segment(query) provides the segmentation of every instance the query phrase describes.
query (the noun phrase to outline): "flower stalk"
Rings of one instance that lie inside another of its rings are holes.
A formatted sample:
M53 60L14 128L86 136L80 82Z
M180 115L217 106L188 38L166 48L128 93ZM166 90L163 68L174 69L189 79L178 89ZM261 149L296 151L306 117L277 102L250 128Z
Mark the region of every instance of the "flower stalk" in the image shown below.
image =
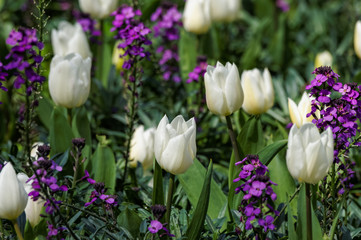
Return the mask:
M312 240L312 222L311 205L311 196L310 185L309 183L305 183L306 189L306 206L307 224L307 240Z
M14 229L19 240L23 240L24 239L20 230L20 228L16 220L15 220L13 221L12 222L12 223L14 227Z
M168 193L167 197L166 214L166 222L168 223L169 229L170 231L170 223L171 209L173 194L174 189L174 185L175 175L170 173L169 180Z

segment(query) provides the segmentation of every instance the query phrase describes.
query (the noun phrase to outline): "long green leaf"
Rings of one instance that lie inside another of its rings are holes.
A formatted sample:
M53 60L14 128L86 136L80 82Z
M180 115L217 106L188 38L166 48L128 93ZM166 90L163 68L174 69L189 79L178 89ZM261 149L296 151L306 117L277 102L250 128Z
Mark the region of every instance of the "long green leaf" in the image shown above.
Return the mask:
M73 137L72 130L66 116L66 109L65 109L61 107L55 106L51 115L50 126L50 134L49 134L51 150L51 156L55 155L55 154L64 152L69 148L71 147L71 141Z
M275 142L265 147L261 150L258 153L259 158L262 163L266 165L268 165L277 154L280 151L287 145L288 140L281 140L276 142Z
M114 155L112 151L108 146L104 146L103 144L98 144L98 146L92 157L91 161L92 163L92 172L96 181L105 183L105 185L110 191L112 193L114 192L116 177L116 168L115 159Z
M154 175L153 190L152 201L153 205L158 204L164 205L164 201L163 182L162 169L156 160L154 160Z
M127 207L124 211L123 210L119 216L118 215L117 221L118 225L123 227L128 230L135 239L139 239L140 227L142 221L141 217L132 210Z
M184 173L177 176L193 207L196 207L199 198L201 193L203 179L205 178L206 174L206 170L200 162L195 158L193 165ZM219 216L219 214L223 209L224 203L226 203L227 199L220 187L212 178L211 185L211 191L210 196L209 207L207 213L211 218L211 219L215 219L223 216Z
M195 240L199 239L199 237L204 226L204 223L208 208L210 193L210 191L212 176L213 165L212 160L209 165L206 177L205 177L200 197L192 219L188 229L186 235L188 239Z

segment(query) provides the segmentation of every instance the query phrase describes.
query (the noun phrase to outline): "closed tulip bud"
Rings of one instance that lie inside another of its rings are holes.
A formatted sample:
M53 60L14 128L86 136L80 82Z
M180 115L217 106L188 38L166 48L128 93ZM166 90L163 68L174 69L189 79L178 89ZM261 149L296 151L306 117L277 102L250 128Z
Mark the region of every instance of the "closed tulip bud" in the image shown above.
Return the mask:
M76 23L73 26L70 22L63 21L59 23L58 30L53 29L51 37L53 50L55 54L63 56L67 55L71 53L76 53L80 54L84 58L90 57L92 56L86 36L80 24Z
M233 21L238 17L240 10L241 3L240 0L210 0L210 13L212 21L229 22Z
M196 155L196 124L194 118L191 119L186 122L182 116L178 115L170 124L166 115L165 115L160 122L155 133L154 146L154 150L156 159L159 165L166 171L171 173L175 175L183 173L193 164L193 160Z
M121 70L123 67L124 62L127 57L122 55L125 53L125 52L123 48L118 48L118 46L120 42L118 42L114 45L112 59L113 66L114 64L117 71Z
M102 19L106 17L110 16L111 13L116 10L117 6L118 0L79 0L79 4L82 11L89 14L94 18L98 19Z
M313 118L312 115L308 117L307 118L307 114L311 112L311 100L307 93L305 91L302 96L302 98L298 105L296 105L296 104L292 99L288 98L288 106L291 120L299 129L304 123L308 122L312 122Z
M6 219L14 221L21 215L24 210L27 204L28 196L23 186L19 180L11 163L7 163L4 167L0 173L0 219Z
M360 58L361 60L361 21L357 21L356 26L355 24L354 37L354 46L355 52L359 59Z
M154 138L155 128L151 128L144 131L144 126L142 125L138 127L137 127L134 133L133 134L131 141L130 156L131 161L130 164L132 167L136 167L137 163L138 162L142 163L144 169L148 169L153 164L154 154Z
M26 218L29 222L32 227L34 228L41 220L41 216L40 215L44 206L45 202L44 200L39 198L37 201L32 200L32 198L28 196L28 201L25 210ZM24 188L28 195L31 191L33 191L32 184L32 180L28 182L29 178L26 174L23 173L19 173L18 176L19 181L21 182Z
M186 31L198 34L206 33L209 29L211 25L210 10L210 6L209 0L187 0L185 4L185 6L183 16L183 25Z
M288 141L288 148L286 156L287 167L292 176L299 181L313 184L317 183L327 175L329 168L333 162L333 158L334 142L331 128L329 128L320 135L318 128L312 123L306 123L299 128L295 125L293 125L290 131Z
M241 82L239 74L238 69L235 64L226 63L226 66L224 66L220 63L218 61L216 67L208 66L204 77L206 92L206 99L207 105L210 111L215 114L223 116L227 116L240 109L242 105L244 98L244 94L242 89Z
M324 51L322 52L317 54L315 60L315 66L313 67L317 68L323 66L332 66L333 58L330 52L328 51Z
M274 92L270 73L267 68L265 68L262 76L261 73L258 69L249 70L242 73L241 80L242 86L244 93L244 99L242 107L247 113L257 115L265 112L273 106L274 102Z
M55 104L69 108L79 107L84 104L88 97L90 90L91 82L90 78L91 62L91 58L84 59L78 54L70 54L64 57L58 55L54 56L51 62L50 68L49 79L49 86L50 94Z

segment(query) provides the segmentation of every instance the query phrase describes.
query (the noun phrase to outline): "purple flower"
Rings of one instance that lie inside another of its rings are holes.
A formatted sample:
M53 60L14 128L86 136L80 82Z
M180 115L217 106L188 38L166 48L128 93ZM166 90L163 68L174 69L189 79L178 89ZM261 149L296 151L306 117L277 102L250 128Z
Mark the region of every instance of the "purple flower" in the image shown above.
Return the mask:
M163 228L163 224L157 220L152 220L150 226L149 228L148 226L148 230L152 233L154 234L156 233Z

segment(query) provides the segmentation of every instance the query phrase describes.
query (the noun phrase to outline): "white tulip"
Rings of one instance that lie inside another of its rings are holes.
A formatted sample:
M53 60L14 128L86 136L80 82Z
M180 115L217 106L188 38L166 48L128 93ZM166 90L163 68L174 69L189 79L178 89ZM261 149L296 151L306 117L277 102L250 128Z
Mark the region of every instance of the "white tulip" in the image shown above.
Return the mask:
M118 0L79 0L79 4L82 11L89 14L94 18L101 19L110 16L111 13L116 10L116 9L118 5Z
M274 102L274 93L271 76L269 70L265 68L262 76L260 70L256 69L245 71L242 73L241 80L242 86L244 93L244 99L242 107L247 113L257 115L265 112L273 106Z
M183 16L183 25L186 31L198 34L200 34L204 33L208 31L211 25L210 10L210 4L209 0L187 0L185 4L185 6Z
M323 66L332 66L333 58L330 52L328 51L324 51L322 52L317 54L315 60L315 66L313 67L317 68Z
M132 160L130 163L132 167L136 167L137 162L143 163L142 164L144 169L148 169L153 164L154 154L154 138L155 128L151 128L144 131L144 127L145 126L141 125L140 126L136 128L135 132L133 134L131 141L130 155L130 159Z
M32 200L32 198L28 196L28 201L25 210L26 218L29 222L30 224L33 228L41 221L41 217L40 215L45 203L45 201L44 200L40 198L36 201ZM27 182L29 178L26 174L22 173L17 174L19 180L23 185L27 194L28 194L33 191L32 184L32 180L28 182Z
M357 56L361 59L361 21L357 21L355 26L354 35L354 49Z
M0 218L9 220L14 221L21 215L25 208L28 200L28 196L23 186L19 180L11 163L7 163L3 168L0 174Z
M218 62L217 63L216 67L210 66L207 67L207 71L204 76L205 85L206 91L206 99L207 105L210 111L215 114L223 116L227 116L240 109L244 100L244 95L239 74L238 69L235 64L230 64L228 61L225 66Z
M91 83L90 77L91 65L91 58L84 59L78 54L70 54L64 57L58 55L54 56L51 62L50 68L49 79L49 86L50 94L54 102L59 105L70 108L78 107L85 103L89 95Z
M166 171L171 173L175 175L183 173L193 164L193 160L196 155L196 124L194 118L191 119L186 122L182 116L178 115L170 124L166 115L165 115L160 122L155 133L154 146L154 150L156 159L159 165Z
M73 26L71 23L65 21L61 21L58 26L58 30L53 29L51 35L52 45L54 53L55 54L63 56L67 55L71 53L76 53L80 54L84 58L91 57L92 55L89 46L87 38L80 24L76 22Z
M225 22L223 21L229 22L234 21L238 17L240 10L241 5L241 1L239 0L210 0L210 13L212 21L218 21Z
M290 173L293 177L299 181L313 184L317 183L327 175L329 169L333 162L333 156L334 144L333 135L331 129L329 128L320 135L318 128L312 123L306 123L299 128L295 125L293 125L290 131L288 141L288 148L286 156L287 166Z
M301 100L297 106L296 104L292 99L288 98L288 106L291 120L299 129L304 123L308 122L312 122L313 118L314 119L312 115L308 117L306 117L307 114L311 112L311 100L307 93L305 91L302 96Z

